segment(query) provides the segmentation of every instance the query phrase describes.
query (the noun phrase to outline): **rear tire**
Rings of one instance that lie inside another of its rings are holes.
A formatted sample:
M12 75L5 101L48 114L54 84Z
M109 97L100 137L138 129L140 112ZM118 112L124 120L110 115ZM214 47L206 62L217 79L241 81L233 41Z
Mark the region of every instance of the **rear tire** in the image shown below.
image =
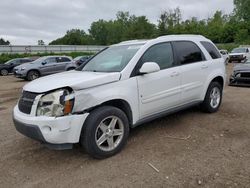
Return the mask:
M7 69L3 69L0 71L0 75L5 76L7 76L9 73Z
M207 113L212 113L217 112L221 104L222 98L222 89L223 91L221 84L217 82L211 82L209 86L204 100L201 105L201 110Z
M93 157L99 159L110 157L120 152L125 145L129 134L129 126L128 119L124 112L116 107L108 106L103 106L93 110L87 118L83 126L80 142L85 149L88 154Z
M34 80L40 77L40 75L38 71L32 70L28 72L27 75L27 80L30 81Z

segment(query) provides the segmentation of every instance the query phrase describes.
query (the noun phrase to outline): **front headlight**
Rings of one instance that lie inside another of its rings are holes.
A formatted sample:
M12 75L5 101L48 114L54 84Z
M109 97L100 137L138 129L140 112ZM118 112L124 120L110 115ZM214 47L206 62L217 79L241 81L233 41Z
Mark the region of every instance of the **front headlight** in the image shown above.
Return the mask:
M21 69L21 71L26 70L26 67L21 67L20 71Z
M66 89L61 89L45 95L41 97L38 103L36 114L38 116L42 116L57 117L71 114L73 108L74 100L74 94L68 90Z
M236 73L235 76L236 77L238 78L241 77L241 73Z

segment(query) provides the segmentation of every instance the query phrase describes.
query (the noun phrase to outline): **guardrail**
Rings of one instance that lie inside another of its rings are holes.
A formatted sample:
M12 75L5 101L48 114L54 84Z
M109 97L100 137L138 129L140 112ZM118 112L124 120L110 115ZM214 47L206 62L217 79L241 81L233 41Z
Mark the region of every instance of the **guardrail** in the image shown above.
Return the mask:
M97 52L101 50L107 46L88 45L0 45L0 54L5 53L12 54L16 54L16 53L20 54L29 53L33 54L36 53L60 53L79 52Z

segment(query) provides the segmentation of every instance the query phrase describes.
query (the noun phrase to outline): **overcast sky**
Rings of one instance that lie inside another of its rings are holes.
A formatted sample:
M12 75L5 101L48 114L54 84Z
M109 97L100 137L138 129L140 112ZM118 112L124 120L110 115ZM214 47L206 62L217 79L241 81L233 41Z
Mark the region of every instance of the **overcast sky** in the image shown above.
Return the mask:
M216 10L221 10L225 13L231 13L233 9L233 0L0 0L0 38L2 37L8 40L13 44L37 44L37 41L41 39L48 43L53 40L64 35L67 30L74 28L84 29L86 32L89 28L91 23L99 19L114 19L117 12L120 11L128 11L136 16L145 15L152 23L156 23L159 16L164 10L173 9L177 7L181 9L184 19L191 18L189 17L207 18L213 15Z

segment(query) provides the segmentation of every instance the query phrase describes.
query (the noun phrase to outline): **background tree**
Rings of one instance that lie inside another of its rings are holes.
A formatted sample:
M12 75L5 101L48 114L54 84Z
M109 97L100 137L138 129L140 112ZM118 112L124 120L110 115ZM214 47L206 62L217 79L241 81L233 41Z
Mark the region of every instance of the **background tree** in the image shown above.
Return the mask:
M10 43L7 39L6 41L2 38L0 38L0 45L10 45Z
M38 40L38 45L45 45L45 44L43 40Z

